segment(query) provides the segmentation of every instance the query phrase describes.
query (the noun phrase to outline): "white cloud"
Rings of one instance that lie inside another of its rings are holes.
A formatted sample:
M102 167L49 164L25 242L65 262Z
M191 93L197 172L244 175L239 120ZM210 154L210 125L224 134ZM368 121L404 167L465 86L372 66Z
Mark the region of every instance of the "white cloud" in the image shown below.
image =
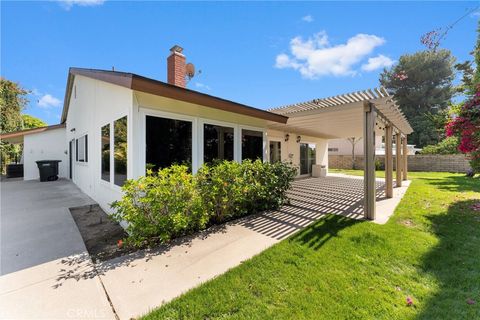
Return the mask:
M379 56L373 57L368 59L368 63L361 65L361 69L365 71L373 71L380 68L388 67L392 66L395 62L395 61L381 54L377 55Z
M38 101L38 106L45 108L57 107L61 105L62 101L53 96L49 94L44 94Z
M285 68L291 68L300 72L303 77L313 79L327 75L341 76L354 75L357 74L353 67L372 52L375 48L384 44L386 40L375 35L363 34L358 34L348 39L345 44L333 45L329 43L327 32L322 31L305 40L301 37L297 36L290 41L290 56L284 53L277 55L275 67L282 69Z
M478 11L474 11L471 15L472 18L476 18L480 17L480 10L476 10Z
M74 6L76 5L81 6L94 6L101 5L106 1L104 0L57 0L61 5L63 7L67 10L69 10Z
M302 17L302 21L309 23L313 22L314 20L313 16L309 15L305 15L307 16Z
M208 91L212 90L211 89L208 85L202 83L196 82L195 85L197 88L204 89Z

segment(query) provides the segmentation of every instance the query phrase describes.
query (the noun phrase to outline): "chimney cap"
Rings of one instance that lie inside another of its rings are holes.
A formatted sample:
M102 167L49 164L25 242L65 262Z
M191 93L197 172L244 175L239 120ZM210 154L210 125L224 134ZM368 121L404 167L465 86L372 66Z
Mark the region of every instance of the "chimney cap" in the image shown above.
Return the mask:
M169 50L173 53L182 53L183 49L183 48L178 45L175 45Z

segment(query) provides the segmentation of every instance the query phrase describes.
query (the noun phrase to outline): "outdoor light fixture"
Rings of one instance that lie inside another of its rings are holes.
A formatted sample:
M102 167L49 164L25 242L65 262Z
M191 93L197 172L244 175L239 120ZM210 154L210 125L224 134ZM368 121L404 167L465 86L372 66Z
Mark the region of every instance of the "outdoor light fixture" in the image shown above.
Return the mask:
M297 136L296 142L299 143L301 140L301 136L299 136L301 135Z
M287 133L285 136L285 142L289 141L290 135Z
M76 130L77 129L73 128L69 131L71 132L75 132Z

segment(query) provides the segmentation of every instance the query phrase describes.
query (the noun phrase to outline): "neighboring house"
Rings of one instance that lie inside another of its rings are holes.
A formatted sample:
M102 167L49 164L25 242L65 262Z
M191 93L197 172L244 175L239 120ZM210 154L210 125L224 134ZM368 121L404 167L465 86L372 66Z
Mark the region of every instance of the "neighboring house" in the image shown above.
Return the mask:
M333 139L328 141L328 151L329 155L341 155L352 156L352 143L347 139ZM382 136L377 135L375 138L376 155L385 155L385 145L382 141ZM364 150L362 141L362 137L355 137L355 156L363 156ZM416 154L416 152L422 150L412 145L408 144L407 147L408 151L408 155L412 155ZM395 143L393 145L393 155L396 152Z

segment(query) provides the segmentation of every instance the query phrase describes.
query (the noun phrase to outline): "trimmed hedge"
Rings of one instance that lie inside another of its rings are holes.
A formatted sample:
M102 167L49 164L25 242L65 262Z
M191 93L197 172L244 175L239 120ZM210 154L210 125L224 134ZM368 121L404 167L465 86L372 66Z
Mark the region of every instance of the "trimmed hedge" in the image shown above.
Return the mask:
M209 226L247 215L279 208L287 199L286 193L297 173L297 169L288 164L279 162L270 164L259 160L255 161L246 160L241 163L228 161L218 162L212 165L204 165L195 176L191 174L187 166L176 165L154 172L148 170L147 175L135 180L128 180L122 188L124 193L121 200L113 202L112 207L115 212L113 217L117 222L124 221L128 224L126 229L129 234L127 243L136 246L141 246L151 243L164 243L176 237L193 233Z

